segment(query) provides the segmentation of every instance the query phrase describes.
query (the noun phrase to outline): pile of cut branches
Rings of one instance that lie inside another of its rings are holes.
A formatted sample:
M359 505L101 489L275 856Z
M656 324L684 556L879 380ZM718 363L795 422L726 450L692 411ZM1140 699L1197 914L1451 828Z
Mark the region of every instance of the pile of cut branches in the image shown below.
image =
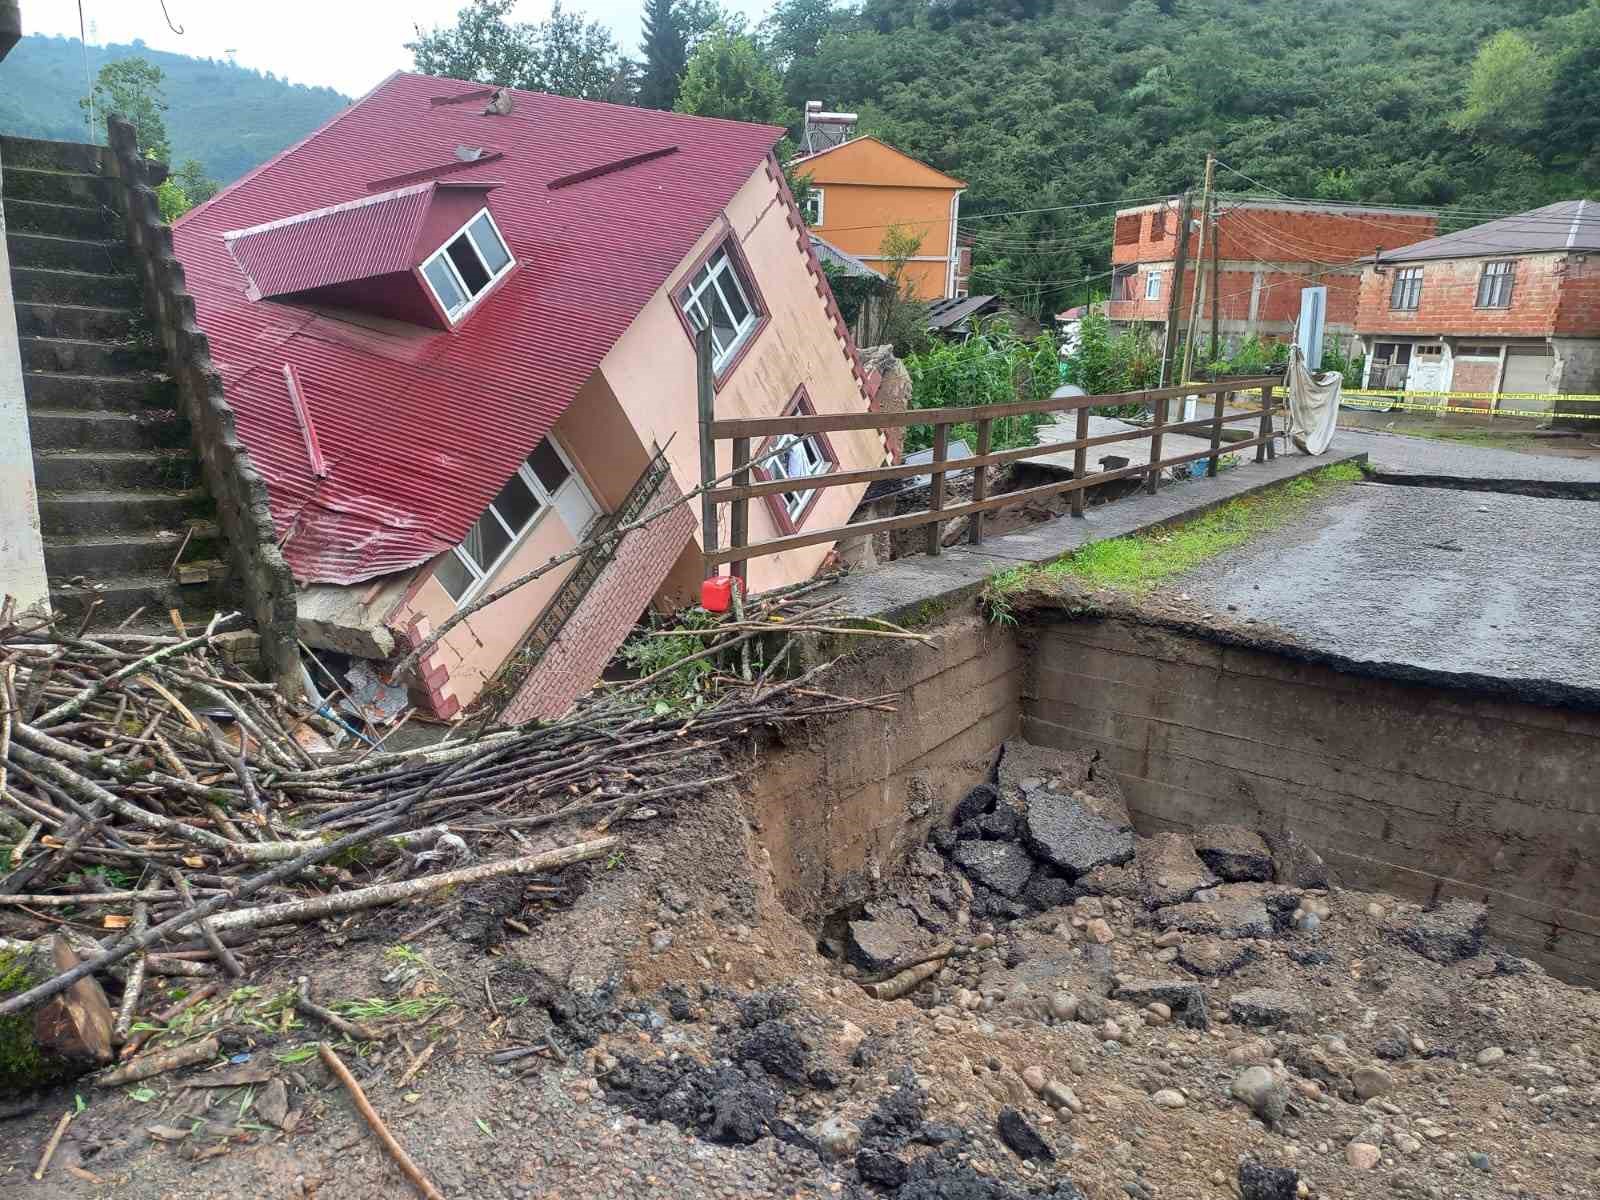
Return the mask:
M0 613L0 949L52 943L54 959L21 987L0 990L0 1020L62 997L82 997L79 982L116 978L122 991L116 1034L126 1040L147 974L242 975L255 940L300 923L422 897L445 888L514 873L544 873L620 851L617 822L646 820L732 777L718 748L744 734L889 702L832 695L813 686L820 668L783 680L784 646L754 669L746 651L760 633L858 633L918 637L892 628L834 628L792 592L756 602L695 632L694 662L731 659L693 710L659 703L648 678L597 690L559 720L511 729L485 727L406 752L370 747L328 751L306 733L315 718L227 661L214 644L238 614L220 615L197 637L63 630L58 623ZM536 852L529 832L570 823L577 839Z

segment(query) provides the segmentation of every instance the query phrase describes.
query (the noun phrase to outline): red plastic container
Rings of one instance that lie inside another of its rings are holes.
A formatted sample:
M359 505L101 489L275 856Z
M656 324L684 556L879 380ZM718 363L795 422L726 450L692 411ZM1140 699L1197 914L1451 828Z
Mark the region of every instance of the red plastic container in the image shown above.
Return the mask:
M728 612L732 605L733 588L738 585L737 577L720 575L703 580L701 588L701 606L709 612L722 613Z

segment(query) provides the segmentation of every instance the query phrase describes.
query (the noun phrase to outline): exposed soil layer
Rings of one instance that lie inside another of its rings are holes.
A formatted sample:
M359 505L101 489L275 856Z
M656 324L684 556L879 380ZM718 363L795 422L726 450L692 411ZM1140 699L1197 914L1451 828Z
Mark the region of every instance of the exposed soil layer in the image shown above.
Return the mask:
M994 782L861 905L818 935L776 903L771 867L731 791L680 806L675 820L630 829L628 854L560 897L478 893L329 925L317 950L277 963L190 1031L220 1034L236 1068L261 1067L257 1082L198 1088L223 1065L108 1091L89 1090L43 1182L30 1179L41 1145L75 1093L60 1089L2 1127L0 1194L32 1198L394 1197L412 1194L339 1087L304 1049L325 1031L295 1024L269 1002L305 973L320 1000L409 1001L397 1037L340 1050L401 1142L449 1197L893 1197L897 1200L1200 1200L1205 1197L1586 1197L1600 1164L1600 999L1483 945L1479 913L1422 909L1331 887L1302 846L1254 841L1249 830L1209 830L1197 846L1133 835L1091 755L1051 755L1018 746ZM953 864L963 843L1015 847L1029 867L1015 898ZM931 950L949 952L905 999L874 1000L862 985ZM441 915L448 920L416 938L404 935Z

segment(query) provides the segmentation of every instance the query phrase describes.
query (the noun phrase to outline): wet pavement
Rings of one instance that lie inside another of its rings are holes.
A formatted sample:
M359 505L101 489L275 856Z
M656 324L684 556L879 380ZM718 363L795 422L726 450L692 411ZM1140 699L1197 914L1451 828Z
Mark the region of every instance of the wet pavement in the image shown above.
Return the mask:
M1521 682L1546 682L1582 689L1600 689L1600 555L1594 547L1600 507L1585 501L1366 483L1341 491L1335 501L1170 585L1234 621L1254 620L1315 649L1359 661L1454 675L1479 675ZM1448 448L1465 458L1496 452ZM1582 465L1536 459L1537 467ZM1341 432L1339 445L1348 449L1353 440Z
M1441 439L1345 429L1338 430L1331 451L1366 451L1371 468L1385 474L1417 476L1439 476L1501 480L1531 480L1570 483L1600 483L1600 458L1580 459L1467 445Z

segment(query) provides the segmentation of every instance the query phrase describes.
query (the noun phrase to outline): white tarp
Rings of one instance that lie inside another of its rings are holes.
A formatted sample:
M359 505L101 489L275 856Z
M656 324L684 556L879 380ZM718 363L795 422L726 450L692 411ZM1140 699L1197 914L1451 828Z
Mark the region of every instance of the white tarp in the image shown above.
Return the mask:
M1337 421L1343 377L1337 372L1314 375L1307 369L1303 353L1298 345L1291 345L1287 372L1289 424L1287 433L1294 445L1304 453L1315 456L1323 454L1331 442Z

